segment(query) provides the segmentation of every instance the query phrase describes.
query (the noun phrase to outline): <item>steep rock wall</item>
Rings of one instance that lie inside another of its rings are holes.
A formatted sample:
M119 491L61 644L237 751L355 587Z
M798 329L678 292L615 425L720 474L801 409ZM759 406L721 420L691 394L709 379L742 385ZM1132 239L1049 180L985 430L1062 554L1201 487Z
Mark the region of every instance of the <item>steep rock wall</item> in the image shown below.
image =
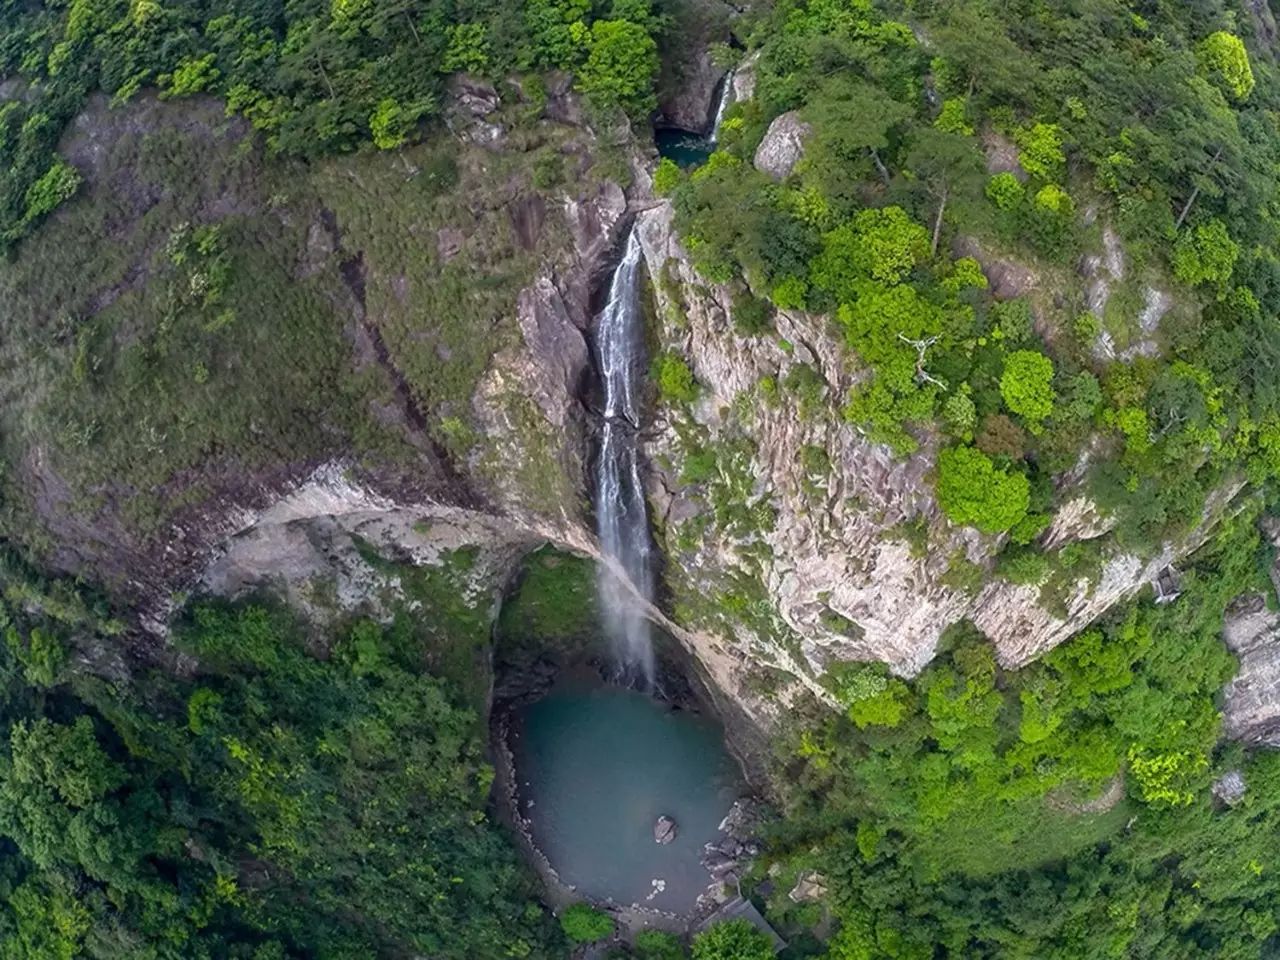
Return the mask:
M1015 667L1052 648L1149 583L1162 569L1197 545L1240 487L1231 485L1211 501L1201 530L1147 558L1106 550L1096 577L1068 582L1059 603L1046 604L1036 588L1015 585L992 576L993 558L1002 541L950 523L936 506L931 483L938 438L925 436L918 453L901 460L842 420L839 407L862 373L826 318L779 310L775 320L777 336L744 337L733 330L731 293L697 277L672 230L670 205L662 204L639 215L639 228L666 335L689 362L704 392L687 417L669 411L648 445L654 472L651 494L664 520L673 576L687 578L689 590L717 596L735 592L725 582L756 582L781 623L753 630L741 621L725 628L740 645L799 653L814 677L838 659L881 660L906 676L918 672L931 658L946 627L968 618L993 640L1002 664ZM717 477L700 484L680 480L690 454L708 449L748 450L739 487L771 520L752 530L698 519L715 510ZM1087 501L1077 498L1060 511L1049 535L1057 545L1105 535L1107 528ZM820 399L804 401L780 389L802 365L821 376ZM954 570L969 564L982 571L977 592L959 585Z

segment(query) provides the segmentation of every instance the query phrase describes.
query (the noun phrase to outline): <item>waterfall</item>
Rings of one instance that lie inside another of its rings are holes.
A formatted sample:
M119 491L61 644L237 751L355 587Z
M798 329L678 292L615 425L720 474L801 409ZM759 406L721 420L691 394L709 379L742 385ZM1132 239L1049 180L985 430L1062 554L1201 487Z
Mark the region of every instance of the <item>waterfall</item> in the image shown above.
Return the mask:
M597 352L604 389L604 422L596 476L596 503L597 531L605 554L630 580L631 588L620 582L616 573L605 564L600 567L598 590L617 664L626 678L651 686L655 672L649 622L636 605L635 593L647 600L653 596L652 549L645 498L640 476L638 386L644 371L643 317L640 307L640 244L634 226L628 237L623 258L613 274L606 303L597 321Z
M708 142L713 146L717 143L719 131L725 113L733 100L733 90L734 70L730 69L725 75L720 88L720 93L711 126Z

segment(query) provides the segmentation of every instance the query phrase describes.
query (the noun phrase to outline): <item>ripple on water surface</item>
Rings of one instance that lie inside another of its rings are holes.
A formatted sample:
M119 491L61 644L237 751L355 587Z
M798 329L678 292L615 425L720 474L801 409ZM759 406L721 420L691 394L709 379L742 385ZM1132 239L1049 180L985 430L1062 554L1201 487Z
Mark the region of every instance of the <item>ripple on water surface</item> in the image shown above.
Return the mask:
M563 879L582 894L682 913L688 913L711 879L700 862L704 845L720 836L718 825L743 787L740 773L724 745L722 728L708 718L671 709L641 694L615 686L566 680L544 698L522 709L517 715L512 746L517 766L521 812L532 821L533 839ZM675 819L679 835L668 845L654 843L653 825L661 814Z

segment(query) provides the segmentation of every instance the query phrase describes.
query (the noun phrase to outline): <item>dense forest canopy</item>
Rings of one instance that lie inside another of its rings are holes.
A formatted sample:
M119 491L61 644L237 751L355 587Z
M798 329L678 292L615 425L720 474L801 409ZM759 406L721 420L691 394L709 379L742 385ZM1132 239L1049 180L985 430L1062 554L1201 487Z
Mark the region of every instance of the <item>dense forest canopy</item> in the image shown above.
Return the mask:
M85 675L71 664L72 638L111 637L120 628L66 582L45 582L12 561L6 563L5 643L0 648L0 697L6 729L0 761L0 955L47 960L72 957L281 960L287 957L554 957L558 941L511 846L485 814L492 771L484 760L483 700L439 662L456 650L460 679L472 674L474 649L485 640L482 618L455 612L443 598L458 591L469 560L461 554L449 568L417 580L416 598L434 611L427 624L401 617L389 628L361 619L326 640L323 658L307 647L307 632L287 613L261 606L196 608L174 640L196 668L180 677L156 668L119 683Z

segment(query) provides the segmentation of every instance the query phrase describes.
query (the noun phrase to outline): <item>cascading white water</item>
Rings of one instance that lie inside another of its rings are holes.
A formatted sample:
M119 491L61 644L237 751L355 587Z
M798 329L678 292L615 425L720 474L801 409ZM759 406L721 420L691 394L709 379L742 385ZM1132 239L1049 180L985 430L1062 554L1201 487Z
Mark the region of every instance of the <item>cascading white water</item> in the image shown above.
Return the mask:
M636 595L647 600L653 596L652 547L641 475L637 432L640 426L637 393L644 367L643 316L640 307L640 244L634 227L628 236L623 257L612 277L607 302L598 318L596 338L599 364L604 390L604 424L597 465L596 504L597 530L604 552L630 580L629 589L607 565L601 565L598 586L607 628L619 667L628 678L650 687L655 673L649 621L637 607Z
M726 74L722 82L720 93L713 119L708 141L713 147L718 141L719 131L725 114L733 99L733 88L734 72L731 68Z

